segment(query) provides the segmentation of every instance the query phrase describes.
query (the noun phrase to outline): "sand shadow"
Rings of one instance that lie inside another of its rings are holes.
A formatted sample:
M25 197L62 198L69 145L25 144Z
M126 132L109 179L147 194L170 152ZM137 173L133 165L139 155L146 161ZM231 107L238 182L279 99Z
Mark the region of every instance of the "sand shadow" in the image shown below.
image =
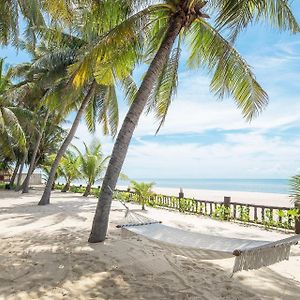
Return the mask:
M89 299L221 299L297 299L300 292L300 283L286 278L267 268L255 273L262 281L260 285L253 288L248 284L244 283L249 273L244 273L230 278L230 273L218 266L206 261L199 261L186 257L178 256L145 240L141 241L130 239L124 240L120 233L115 233L104 243L91 245L86 242L88 231L83 232L67 230L62 230L54 236L52 235L38 234L2 240L0 247L0 260L2 266L0 272L0 297L17 299L26 298L32 299L46 297L54 299Z

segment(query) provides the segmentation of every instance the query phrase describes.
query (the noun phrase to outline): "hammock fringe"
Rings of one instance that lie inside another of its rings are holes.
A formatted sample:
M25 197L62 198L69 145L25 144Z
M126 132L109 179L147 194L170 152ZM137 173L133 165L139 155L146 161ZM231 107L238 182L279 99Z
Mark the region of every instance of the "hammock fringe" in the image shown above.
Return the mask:
M235 260L233 268L232 275L239 271L257 269L271 265L284 260L289 260L291 246L297 244L300 239L300 235L296 235L281 240L269 242L270 241L263 241L247 240L214 236L189 232L164 225L160 225L162 222L131 211L127 207L126 214L126 221L116 227L126 229L136 234L139 234L157 242L167 245L172 245L189 249L194 252L208 250L229 253L235 256ZM225 247L225 243L230 244L231 252ZM231 248L235 245L238 248Z
M233 269L233 274L239 271L245 270L249 270L258 269L262 267L270 266L271 265L284 260L289 260L291 244L283 244L276 247L256 249L252 251L242 251L240 255L235 257L235 261Z

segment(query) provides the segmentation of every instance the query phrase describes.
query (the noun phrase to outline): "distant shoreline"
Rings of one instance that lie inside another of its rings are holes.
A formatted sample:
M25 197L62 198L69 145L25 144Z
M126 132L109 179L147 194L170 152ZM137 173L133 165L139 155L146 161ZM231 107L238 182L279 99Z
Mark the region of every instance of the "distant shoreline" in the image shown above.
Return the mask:
M293 207L293 203L291 199L288 194L270 193L254 192L232 191L213 190L195 189L183 189L184 195L185 197L198 199L201 200L219 201L222 202L225 196L231 197L231 202L238 202L248 204L254 204L261 205L272 206ZM158 187L154 186L153 191L158 194L170 195L171 196L178 196L180 188ZM126 190L129 186L119 185L116 188Z
M213 201L222 202L225 196L231 197L231 202L236 202L248 204L254 204L259 205L272 206L293 207L294 205L288 193L254 192L229 190L199 189L191 188L183 188L184 196L188 198L194 198L200 200L206 200ZM162 194L172 196L179 196L180 186L179 184L178 187L163 187L154 185L153 191L158 194ZM129 183L127 184L118 184L117 187L118 189L127 190ZM72 183L75 185L79 185L86 186L85 182ZM62 184L64 180L60 180L56 181ZM93 185L97 188L101 183Z
M270 193L275 194L288 195L290 190L289 183L289 179L195 179L179 178L175 179L157 178L133 178L139 182L155 182L154 186L158 188L177 189L181 187L185 189L199 190L218 191L225 191L232 192L230 191L245 192ZM119 180L117 185L123 186L127 186L131 183L129 181L125 181ZM73 183L79 185L84 185L87 183L83 180L78 180ZM101 185L101 182L96 182L95 186ZM65 181L61 178L57 182L63 182Z

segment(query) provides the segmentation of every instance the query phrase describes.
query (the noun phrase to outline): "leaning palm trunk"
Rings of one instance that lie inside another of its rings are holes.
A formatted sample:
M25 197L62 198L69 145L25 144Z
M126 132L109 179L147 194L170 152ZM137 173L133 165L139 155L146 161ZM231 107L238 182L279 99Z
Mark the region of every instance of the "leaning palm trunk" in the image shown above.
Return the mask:
M67 182L61 191L62 192L68 192L70 189L70 182Z
M37 141L36 142L32 156L27 174L25 179L22 185L22 193L28 193L29 191L29 186L30 178L34 170L36 163L36 159L40 144L41 143L44 131L49 117L50 111L48 110L45 117L43 124L39 132L38 133Z
M17 176L20 165L20 163L19 158L16 163L16 165L14 169L14 171L10 180L9 187L10 185L10 189L13 187L16 177Z
M50 203L50 199L51 191L55 183L55 175L61 159L65 153L73 138L79 125L81 117L82 117L85 111L88 104L94 88L94 83L93 83L90 88L87 94L82 102L80 107L75 118L71 128L68 134L60 148L52 165L47 182L46 186L41 199L38 204L39 205L46 205Z
M161 45L150 66L138 91L135 99L128 112L121 128L114 146L110 161L105 175L100 194L94 218L92 228L89 239L89 242L94 243L104 241L106 236L108 225L108 221L112 198L113 190L114 190L124 162L133 133L149 97L156 80L166 62L175 41L182 27L182 20L180 17L176 17L170 24L164 40Z
M25 151L25 152L22 159L18 175L16 187L16 191L18 191L22 188L21 185L22 174L24 166L26 161L27 155L27 151Z
M89 196L91 191L91 185L92 187L91 183L88 183L86 187L85 191L83 195L85 197Z

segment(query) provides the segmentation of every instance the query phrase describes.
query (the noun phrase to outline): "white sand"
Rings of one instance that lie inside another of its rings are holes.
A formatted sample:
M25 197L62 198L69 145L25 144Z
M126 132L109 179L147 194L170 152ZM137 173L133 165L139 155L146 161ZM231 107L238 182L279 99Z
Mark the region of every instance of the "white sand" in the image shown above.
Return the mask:
M203 200L216 201L221 202L224 200L224 196L228 196L231 197L231 201L234 202L253 204L272 206L290 207L294 206L292 200L287 194L267 193L250 192L232 191L226 191L191 189L184 189L183 191L185 197L193 198ZM153 190L155 193L173 196L178 196L180 188L158 187L154 187ZM127 190L127 186L118 186L119 189Z
M281 262L269 268L264 268L256 271L240 272L230 279L230 272L234 259L196 259L186 256L179 256L159 245L138 236L128 234L114 226L123 218L124 212L119 202L113 202L108 239L102 244L88 244L87 240L96 203L96 198L86 198L73 194L63 194L57 191L53 195L51 205L40 207L36 205L41 195L41 191L33 191L28 195L23 195L13 192L0 191L0 299L156 299L241 299L299 299L300 291L300 246L294 246L290 262ZM190 230L233 237L274 240L288 236L281 232L267 231L252 226L248 227L232 223L215 221L204 217L186 215L165 210L148 208L146 215L162 220L165 224Z

